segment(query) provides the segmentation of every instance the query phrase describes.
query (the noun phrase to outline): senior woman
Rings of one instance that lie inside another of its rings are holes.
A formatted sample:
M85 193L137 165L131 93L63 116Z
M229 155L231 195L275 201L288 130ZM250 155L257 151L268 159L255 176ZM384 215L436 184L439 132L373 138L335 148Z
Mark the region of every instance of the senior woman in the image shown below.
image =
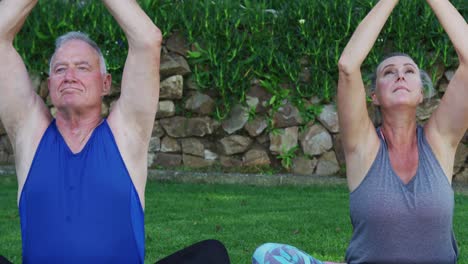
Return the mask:
M416 109L423 100L423 89L422 72L411 58L404 54L393 54L382 61L376 70L372 102L379 107L382 115L382 125L375 129L367 111L365 90L360 69L390 14L399 0L380 0L359 25L339 59L338 112L346 160L348 185L350 192L350 211L353 233L346 255L346 263L429 263L440 264L457 262L458 250L452 227L454 204L454 193L451 186L455 153L458 145L468 127L468 24L448 0L427 0L450 38L459 58L459 65L438 107L424 126L418 126L416 120ZM258 248L253 257L253 263L322 263L306 253L287 245L268 243ZM419 22L415 13L415 23Z

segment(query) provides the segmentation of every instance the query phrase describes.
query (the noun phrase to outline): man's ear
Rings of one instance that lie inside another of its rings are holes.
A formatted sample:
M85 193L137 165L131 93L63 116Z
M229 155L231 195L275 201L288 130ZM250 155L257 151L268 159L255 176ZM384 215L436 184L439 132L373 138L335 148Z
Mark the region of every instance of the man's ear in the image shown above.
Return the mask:
M104 78L103 79L103 87L102 96L108 95L110 93L112 81L112 78L110 74L105 74Z

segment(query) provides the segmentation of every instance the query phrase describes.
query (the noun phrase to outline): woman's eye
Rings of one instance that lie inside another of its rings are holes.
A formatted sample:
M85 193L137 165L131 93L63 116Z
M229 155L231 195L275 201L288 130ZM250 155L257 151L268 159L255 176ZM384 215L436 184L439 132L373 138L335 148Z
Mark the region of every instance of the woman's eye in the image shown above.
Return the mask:
M386 76L394 73L392 72L394 71L388 70L390 71L385 71L384 74L384 76Z
M57 73L63 73L65 70L65 68L61 67L62 68L58 68L54 71Z
M411 70L407 70L406 73L410 73L411 74L415 73L415 71L410 69Z

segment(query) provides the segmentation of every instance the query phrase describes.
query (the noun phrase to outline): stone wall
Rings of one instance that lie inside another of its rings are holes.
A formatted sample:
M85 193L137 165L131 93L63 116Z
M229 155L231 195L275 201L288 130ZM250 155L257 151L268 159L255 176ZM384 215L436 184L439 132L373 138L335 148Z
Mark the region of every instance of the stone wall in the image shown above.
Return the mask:
M0 164L12 164L14 163L14 159L12 146L4 128L2 123L0 121Z
M200 93L190 77L191 71L185 58L186 46L182 39L175 35L166 41L161 60L161 87L158 111L149 149L148 163L149 167L175 168L181 166L196 168L217 165L225 167L258 166L266 165L281 168L280 157L284 157L285 165L290 165L289 170L294 173L305 175L331 175L342 174L345 163L341 145L336 108L333 104L325 105L320 115L313 121L305 123L296 107L286 100L275 114L266 107L271 97L254 79L251 83L251 88L247 95L247 105L236 104L226 120L219 122L213 119L212 114L214 110L216 94L212 91L205 93ZM454 173L456 181L468 182L468 133L457 151ZM440 96L453 74L448 70L441 77L439 91L419 108L417 113L419 122L423 123L438 104ZM14 159L11 146L4 129L0 124L0 163L11 164ZM50 104L46 81L33 77L37 91L51 108L51 112L55 114L55 110ZM118 98L120 91L119 87L113 87L110 95L103 101L103 116L106 116L114 101ZM306 104L322 104L318 99L312 98ZM369 107L372 118L377 122L371 106ZM273 129L268 129L268 119L272 124ZM251 113L255 109L254 118Z

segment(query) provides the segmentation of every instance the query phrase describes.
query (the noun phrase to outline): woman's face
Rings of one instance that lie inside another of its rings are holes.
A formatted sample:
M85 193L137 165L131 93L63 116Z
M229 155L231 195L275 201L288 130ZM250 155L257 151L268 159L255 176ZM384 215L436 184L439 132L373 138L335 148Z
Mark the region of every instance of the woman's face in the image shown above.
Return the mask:
M375 104L383 108L386 108L396 106L412 106L416 107L423 101L422 84L419 68L417 66L411 58L403 56L394 56L385 60L378 66L377 71L376 88L372 95L372 99Z

